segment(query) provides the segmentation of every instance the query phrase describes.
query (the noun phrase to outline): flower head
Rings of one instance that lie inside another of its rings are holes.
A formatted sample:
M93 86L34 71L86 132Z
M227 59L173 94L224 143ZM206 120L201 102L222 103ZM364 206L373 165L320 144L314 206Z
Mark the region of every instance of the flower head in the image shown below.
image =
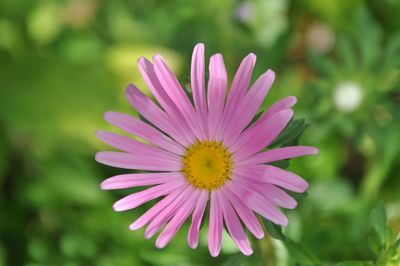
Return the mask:
M232 82L229 92L227 92L227 75L222 55L216 54L209 59L209 78L206 91L205 77L204 44L199 44L194 48L191 69L191 85L194 105L160 55L155 55L152 63L143 57L138 60L138 65L144 79L159 105L145 95L133 85L127 86L126 95L130 103L148 122L118 112L106 112L105 120L144 141L139 140L109 132L99 131L96 136L122 152L109 151L97 153L96 160L101 163L120 168L140 170L140 172L115 176L105 180L101 185L101 189L121 189L133 187L149 187L120 199L113 206L116 211L131 210L153 199L162 198L129 226L132 231L147 225L144 237L149 238L163 228L156 241L156 246L161 249L171 240L186 220L191 216L191 223L187 239L190 247L197 248L200 226L209 201L209 229L208 246L212 256L219 255L224 226L241 252L247 256L253 253L242 223L256 238L264 238L264 233L256 214L280 225L287 225L288 220L279 208L294 208L297 202L283 190L303 193L308 187L307 182L295 174L268 164L275 161L316 153L315 147L297 146L272 149L265 149L284 129L293 115L291 108L296 102L296 97L287 97L276 102L255 122L251 123L273 83L275 75L272 70L265 71L248 90L256 58L255 54L249 54L241 63Z

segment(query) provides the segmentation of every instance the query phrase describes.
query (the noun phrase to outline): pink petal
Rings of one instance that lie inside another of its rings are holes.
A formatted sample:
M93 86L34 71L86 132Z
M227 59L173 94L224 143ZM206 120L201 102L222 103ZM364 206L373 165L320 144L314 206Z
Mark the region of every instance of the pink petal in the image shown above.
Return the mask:
M239 104L239 103L244 97L249 86L253 70L255 65L256 59L256 55L252 53L243 59L236 73L231 86L223 114L222 125L218 128L217 139L222 140L225 131L228 124L229 124L235 109Z
M222 188L224 194L232 204L238 214L240 218L253 235L259 239L262 239L264 236L264 232L261 225L258 220L254 213L241 201L243 200L239 198L227 188Z
M274 166L269 165L265 165L265 171L263 175L259 177L264 181L281 187L295 192L302 193L308 188L308 183L304 179L297 175L293 173L279 168Z
M161 249L167 245L176 234L182 225L186 220L193 210L196 204L198 198L201 192L196 189L179 209L173 217L168 223L163 231L161 232L156 241L156 247Z
M162 158L147 154L134 154L130 153L118 152L105 151L103 152L98 152L96 155L95 160L100 163L118 168L129 169L145 170L152 171L180 171L182 168L182 164L179 160L167 159Z
M109 178L105 180L101 183L101 189L106 190L117 189L121 189L142 186L147 186L166 183L176 180L183 180L182 174L177 172L166 172L162 173L147 173L127 174L117 175Z
M140 58L138 61L138 66L141 73L146 83L152 92L154 96L166 112L175 123L175 125L179 126L179 130L184 134L185 134L187 139L193 139L194 135L187 123L185 117L178 108L177 104L172 101L172 100L163 88L156 74L152 63L150 63L146 58Z
M205 139L205 136L201 126L201 124L196 123L196 114L192 105L180 84L175 76L165 63L161 55L153 55L154 69L156 74L159 80L165 91L176 105L183 115L188 123L191 130L195 133L196 137L201 139Z
M150 238L166 223L171 219L177 211L189 198L194 192L194 189L190 186L186 185L185 189L175 200L171 202L171 204L164 208L151 222L148 226L145 231L145 238L149 239Z
M149 209L141 216L134 222L129 226L130 231L131 230L136 230L142 227L148 223L152 220L177 198L177 196L181 194L184 190L186 186L181 186L173 192L169 194Z
M123 211L135 208L143 204L144 203L156 198L169 194L184 184L183 180L176 180L178 181L173 181L163 184L155 186L133 194L127 196L117 201L113 206L115 211Z
M267 146L279 135L289 122L293 115L293 110L282 110L263 122L256 126L252 128L247 129L241 134L237 140L229 149L234 153L234 158L235 162L245 159L250 156L258 152L262 149Z
M180 143L184 146L188 146L193 140L184 135L183 132L179 131L180 126L177 122L173 120L165 113L149 98L133 85L132 84L127 87L126 96L129 101L134 108L145 118L157 127L171 136Z
M204 44L201 43L196 45L193 51L191 66L191 85L193 94L193 98L196 111L197 119L199 121L199 125L202 131L201 135L203 140L208 138L208 116L206 100L205 78L204 75L205 70L204 53Z
M205 79L204 75L205 69L204 71L205 66L204 57L204 44L200 44L202 43L196 45L193 51L191 66L191 85L193 93L193 98L196 110L199 113L206 114L207 111L205 95Z
M234 180L237 182L248 188L257 192L270 202L280 207L291 209L295 208L297 206L297 202L290 196L285 192L271 184L266 183L260 180L255 177L249 177L243 178L239 176Z
M218 126L222 117L223 112L227 86L227 74L222 55L220 54L215 54L210 58L209 69L208 94L209 123L209 132L211 140L216 138Z
M199 236L199 232L202 219L206 206L208 199L208 192L204 190L203 190L200 195L193 213L192 218L192 222L189 230L187 239L188 243L189 246L193 249L197 248L198 244Z
M272 105L270 106L266 112L265 112L260 120L269 118L276 113L280 111L285 109L289 109L295 105L297 101L296 97L292 96L289 96L277 101Z
M220 205L222 210L225 223L231 237L240 251L247 256L251 255L253 252L250 245L249 241L233 208L232 207L231 203L227 200L223 194L220 194L219 197Z
M244 187L233 180L228 184L230 190L234 192L235 194L243 199L245 204L250 208L265 218L277 224L286 226L288 224L288 220L286 216L276 207L257 192L248 187Z
M281 160L307 155L313 155L318 153L318 149L308 146L290 146L288 147L278 148L259 153L252 156L244 160L237 163L237 165L250 164L263 164Z
M251 121L256 114L270 89L275 78L275 73L271 70L269 70L259 77L244 98L242 102L237 106L232 117L231 123L227 125L224 141L229 147L237 138L243 130Z
M167 151L158 148L130 138L115 133L103 131L97 131L96 134L97 137L106 143L116 148L129 153L146 155L160 158L168 160L172 160L179 161L181 157Z
M184 155L184 148L180 145L171 139L155 128L151 126L137 118L126 114L115 112L106 112L104 116L105 120L111 124L120 128L128 133L139 137L161 148L176 154L180 155Z
M211 192L210 207L209 229L208 242L208 246L211 256L215 257L219 255L221 247L223 224L222 212L218 197L219 197L219 191L214 190Z
M239 166L234 169L234 175L240 176L245 178L256 179L261 182L268 183L275 185L294 192L303 193L308 187L308 183L304 179L297 175L288 171L279 168L274 166L268 165L253 165L252 167L244 166Z

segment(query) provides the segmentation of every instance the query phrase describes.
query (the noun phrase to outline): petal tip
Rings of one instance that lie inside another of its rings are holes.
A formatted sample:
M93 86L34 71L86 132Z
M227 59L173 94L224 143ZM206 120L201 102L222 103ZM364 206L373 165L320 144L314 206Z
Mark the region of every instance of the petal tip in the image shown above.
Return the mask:
M112 111L108 111L104 113L103 116L104 120L109 121L109 119L113 117L113 113L115 112Z
M104 180L104 181L100 183L100 188L103 190L108 190L109 189L109 185L107 181L108 180Z
M159 62L163 63L164 61L164 60L161 54L154 54L152 57L154 64L161 63Z
M265 237L265 233L262 231L258 233L254 236L258 239L263 239Z
M194 48L194 50L201 49L203 49L203 51L205 47L204 43L197 43Z
M210 250L210 255L213 257L217 257L219 255L220 251L221 250Z
M288 98L290 101L292 105L292 106L296 104L297 102L297 97L293 96L289 96Z
M148 62L149 62L146 58L142 56L143 57L139 57L137 60L137 64L140 65L144 65Z
M194 241L192 242L188 241L188 246L193 249L196 249L198 246L198 241Z
M288 225L289 221L286 215L283 215L281 223L281 225L286 227Z
M140 226L135 222L134 222L130 225L129 226L129 230L133 231L137 230L142 226Z
M126 208L122 208L124 207L120 205L118 201L117 202L113 204L113 210L117 212L124 211L125 209Z
M97 152L95 155L95 159L98 163L102 163L103 162L104 152Z
M95 133L96 137L100 139L102 139L102 138L106 133L106 131L102 130L96 130Z
M315 147L312 147L311 152L312 155L315 155L319 153L319 149Z
M255 53L252 52L250 53L245 57L251 60L255 61L257 57Z
M246 250L243 250L242 252L245 256L249 256L253 254L253 250L250 248Z
M137 89L133 84L128 84L130 85L127 85L125 92L126 97L128 98L132 96L136 93Z
M156 248L161 249L165 247L167 244L169 242L163 239L157 238L156 242L155 244Z

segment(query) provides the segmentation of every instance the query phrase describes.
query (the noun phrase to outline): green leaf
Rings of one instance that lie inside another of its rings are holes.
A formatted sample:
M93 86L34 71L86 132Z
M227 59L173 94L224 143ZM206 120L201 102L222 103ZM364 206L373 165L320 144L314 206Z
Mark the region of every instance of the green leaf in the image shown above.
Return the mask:
M285 237L282 232L282 227L271 222L269 220L263 219L264 225L265 225L268 232L270 236L276 239L280 240L284 240L285 238Z
M286 191L287 195L288 194L292 197L297 201L298 201L302 200L308 196L308 192L306 191L302 193L299 193L290 191Z
M300 137L304 131L306 129L307 125L304 118L293 120L292 120L279 136L271 143L270 147L282 147L294 145L297 143Z
M307 250L300 244L290 239L286 238L284 241L287 248L290 254L292 259L300 264L300 265L305 266L314 266L321 265L319 261Z
M345 261L347 262L342 262L335 265L338 266L361 266L372 265L372 263L371 262L359 261Z
M222 265L223 266L240 266L244 264L249 257L247 257L240 253L236 253L236 254L230 256Z
M284 169L288 168L290 164L289 160L282 160L278 161L272 162L270 164L274 166L278 167L282 169Z
M266 228L268 232L271 237L283 241L290 254L294 261L299 263L304 266L311 265L315 266L320 264L318 260L307 250L300 244L288 238L284 235L282 231L282 227L264 219L263 221Z
M387 217L385 208L382 202L380 202L371 212L370 218L371 222L371 224L376 233L379 238L381 244L385 244L387 240Z

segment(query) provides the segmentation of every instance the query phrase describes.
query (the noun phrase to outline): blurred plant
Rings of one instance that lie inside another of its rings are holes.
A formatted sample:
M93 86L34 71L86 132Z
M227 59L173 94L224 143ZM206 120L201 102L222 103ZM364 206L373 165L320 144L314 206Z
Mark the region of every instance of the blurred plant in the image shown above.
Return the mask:
M277 39L288 29L289 24L287 16L288 8L289 4L287 0L263 0L265 1L257 0L247 0L240 3L237 7L235 13L236 19L251 29L257 42L260 46L269 47L276 43Z
M326 139L338 134L349 142L355 142L355 147L347 147L348 150L354 149L365 158L369 169L364 170L365 175L362 187L364 198L369 200L373 199L391 168L394 160L399 151L396 147L400 144L396 136L399 128L400 117L396 107L399 103L395 95L399 95L400 77L399 67L400 63L400 35L384 38L382 29L371 18L364 10L355 16L356 22L354 29L349 34L342 34L338 37L333 60L310 51L311 61L315 69L321 76L312 84L316 113L312 115L320 124L329 129L315 134L322 139ZM380 154L377 158L376 154Z
M378 196L387 201L390 226L397 232L399 228L399 114L400 99L399 88L399 1L390 0L284 1L237 0L217 1L178 0L170 1L119 0L111 1L88 0L34 1L0 1L0 265L222 265L258 265L268 260L263 253L276 258L276 266L314 264L299 259L294 250L280 240L266 240L247 261L227 244L220 259L211 260L203 242L195 253L186 248L184 233L162 254L153 248L153 244L125 232L125 224L141 211L126 216L112 215L108 207L114 199L98 193L99 176L118 174L92 163L93 151L101 145L93 137L95 129L103 125L99 112L125 104L111 89L121 89L126 80L140 82L134 72L137 53L169 52L182 81L187 79L180 62L189 55L194 43L201 41L226 55L227 69L232 71L245 52L251 50L261 55L255 71L270 66L278 70L280 77L268 100L279 98L289 93L303 98L295 110L313 124L303 135L302 143L318 146L321 152L314 160L302 159L291 162L289 167L305 176L313 176L308 196L296 212L289 212L291 223L283 232L286 237L311 252L324 266L342 259L361 261L343 263L338 265L367 265L362 261L389 263L396 238L385 238L385 245L376 234L371 240L371 251L365 238L369 235L368 210ZM286 57L288 45L300 43L293 55ZM368 8L360 17L359 8ZM392 255L392 266L399 264ZM349 94L359 98L349 99ZM307 85L311 78L314 84Z
M375 265L380 266L393 266L400 265L400 233L396 236L391 228L388 224L386 211L383 203L379 203L377 207L372 210L370 220L372 226L374 230L374 237L370 238L369 241L371 247L376 257L375 261Z

